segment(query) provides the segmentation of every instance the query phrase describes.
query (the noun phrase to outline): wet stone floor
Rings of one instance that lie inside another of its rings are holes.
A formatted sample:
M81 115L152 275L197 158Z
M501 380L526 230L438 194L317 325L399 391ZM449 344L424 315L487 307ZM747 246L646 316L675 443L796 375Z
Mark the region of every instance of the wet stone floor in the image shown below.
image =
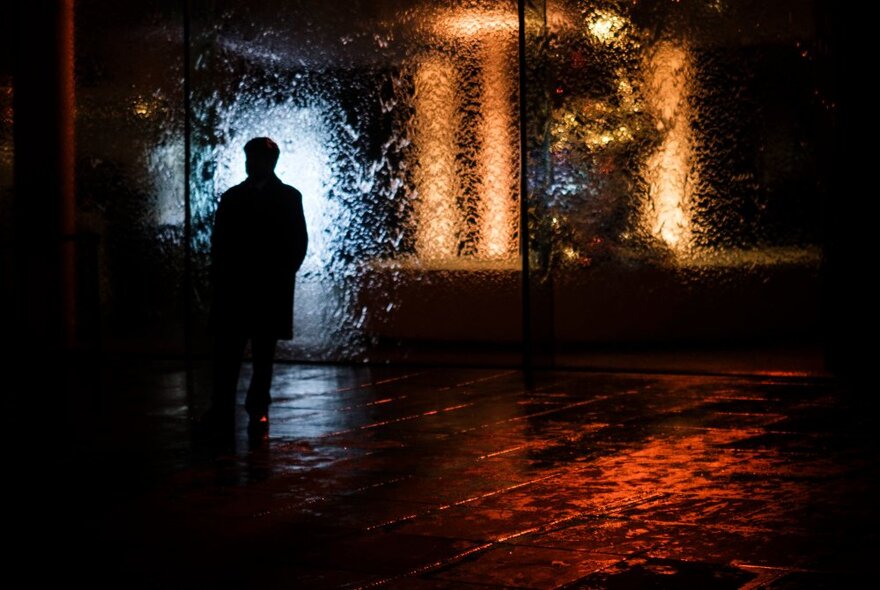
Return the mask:
M204 404L187 395L185 373L173 370L106 374L100 387L109 419L81 449L82 461L105 476L81 507L83 539L104 563L92 575L107 575L121 587L474 589L809 588L874 587L878 466L873 416L857 395L829 379L778 376L744 377L554 372L538 374L530 390L519 371L498 369L394 368L282 365L277 368L268 436L249 440L242 410L233 448L218 449L192 437L189 418Z

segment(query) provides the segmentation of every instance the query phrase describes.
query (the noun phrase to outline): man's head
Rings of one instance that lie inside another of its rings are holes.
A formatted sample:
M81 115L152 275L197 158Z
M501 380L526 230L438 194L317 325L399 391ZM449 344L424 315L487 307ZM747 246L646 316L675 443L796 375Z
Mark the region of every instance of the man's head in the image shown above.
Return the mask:
M246 170L248 177L259 181L272 175L280 154L280 149L274 141L266 137L257 137L247 142L244 148L246 156Z

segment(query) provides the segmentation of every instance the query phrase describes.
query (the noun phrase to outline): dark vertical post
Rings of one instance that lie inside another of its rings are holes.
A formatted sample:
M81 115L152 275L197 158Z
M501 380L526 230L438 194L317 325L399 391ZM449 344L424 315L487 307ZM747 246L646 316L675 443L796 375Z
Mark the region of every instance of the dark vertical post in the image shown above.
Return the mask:
M529 203L528 182L528 144L526 78L526 39L525 0L518 0L518 45L519 113L520 149L520 246L522 269L521 277L522 299L522 315L523 365L527 380L531 381L531 371L533 362L532 351L530 280L529 257L529 224L528 207Z
M193 393L193 345L192 296L193 287L192 266L192 213L191 196L192 134L191 121L192 117L191 88L191 0L184 0L183 13L183 79L184 109L184 229L183 239L184 243L184 330L185 360L187 380L187 391L190 397Z
M826 162L823 215L824 231L822 298L822 332L827 369L843 379L864 404L875 410L880 403L872 391L875 381L873 349L853 334L866 328L870 334L876 313L876 288L872 283L876 233L874 217L864 213L854 196L866 194L866 188L874 183L874 153L863 144L868 122L874 120L876 108L873 94L866 91L866 81L852 72L872 70L874 58L872 19L853 19L845 6L831 0L820 0L817 5L819 87L815 92L829 103L826 113L822 159Z
M60 186L59 203L61 247L62 321L62 332L63 344L66 349L72 349L76 343L76 250L75 163L75 81L74 0L61 0L59 8L60 13L57 23L58 30L59 98L58 153L57 172Z
M3 383L3 435L9 438L9 473L13 475L4 487L10 503L27 518L12 519L7 536L14 539L11 560L21 562L42 552L60 556L58 567L70 572L70 549L82 540L70 532L84 530L74 519L83 506L76 498L83 486L72 486L52 502L39 502L40 492L72 480L72 454L83 433L71 427L77 405L82 403L74 372L82 369L67 356L75 342L75 293L74 78L74 0L53 0L42 2L17 2L4 5L4 18L12 18L13 82L14 187L13 204L13 276L10 308L2 311L10 315L11 333L2 333L11 358ZM46 536L42 531L51 530L58 534Z
M34 355L37 351L60 352L72 348L75 343L75 250L74 121L74 0L56 0L48 3L23 3L9 10L17 12L17 27L15 43L13 108L15 153L14 172L15 255L16 265L16 320L20 347Z

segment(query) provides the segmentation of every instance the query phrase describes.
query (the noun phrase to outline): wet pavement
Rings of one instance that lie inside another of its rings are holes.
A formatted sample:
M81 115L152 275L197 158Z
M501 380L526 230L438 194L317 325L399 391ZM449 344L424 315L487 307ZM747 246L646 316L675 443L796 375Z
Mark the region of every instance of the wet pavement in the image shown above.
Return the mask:
M74 535L100 563L81 563L81 573L96 583L111 581L120 587L273 588L579 588L766 588L770 589L872 587L854 580L876 574L878 457L869 392L849 392L833 379L786 375L718 376L567 372L538 373L532 390L525 387L521 372L501 369L389 368L289 365L277 368L268 436L249 440L242 408L233 447L220 447L192 438L189 420L201 400L188 397L185 374L177 369L106 371L91 405L103 419L75 447L82 480Z

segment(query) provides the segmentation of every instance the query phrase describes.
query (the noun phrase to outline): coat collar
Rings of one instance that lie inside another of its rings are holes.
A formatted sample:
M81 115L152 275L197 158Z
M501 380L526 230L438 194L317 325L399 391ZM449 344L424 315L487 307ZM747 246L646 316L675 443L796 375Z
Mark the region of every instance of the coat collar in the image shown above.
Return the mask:
M257 181L250 177L249 177L243 182L246 186L260 190L270 186L281 184L280 180L274 173L262 181Z

